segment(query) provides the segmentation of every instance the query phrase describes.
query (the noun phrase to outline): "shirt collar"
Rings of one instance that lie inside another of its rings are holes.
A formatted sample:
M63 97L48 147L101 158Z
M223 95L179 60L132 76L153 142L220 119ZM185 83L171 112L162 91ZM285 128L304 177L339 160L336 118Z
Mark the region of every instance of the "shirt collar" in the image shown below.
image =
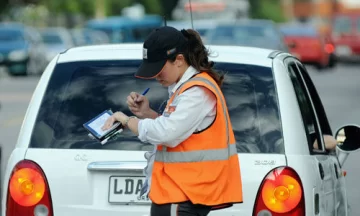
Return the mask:
M168 87L168 92L170 96L174 93L175 93L178 88L185 82L191 78L193 76L198 73L199 73L194 67L190 66L189 66L187 70L184 73L178 82L173 84Z

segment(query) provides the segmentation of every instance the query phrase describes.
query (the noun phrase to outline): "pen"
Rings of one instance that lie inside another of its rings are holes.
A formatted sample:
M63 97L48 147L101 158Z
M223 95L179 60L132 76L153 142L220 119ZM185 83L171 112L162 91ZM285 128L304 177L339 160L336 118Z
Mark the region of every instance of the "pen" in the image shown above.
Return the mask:
M142 94L143 96L147 94L147 92L151 89L149 88L145 89L145 90Z
M150 88L147 88L147 90L146 88L142 94L143 96L146 95ZM135 101L137 103L138 103L137 99L138 101L138 97Z

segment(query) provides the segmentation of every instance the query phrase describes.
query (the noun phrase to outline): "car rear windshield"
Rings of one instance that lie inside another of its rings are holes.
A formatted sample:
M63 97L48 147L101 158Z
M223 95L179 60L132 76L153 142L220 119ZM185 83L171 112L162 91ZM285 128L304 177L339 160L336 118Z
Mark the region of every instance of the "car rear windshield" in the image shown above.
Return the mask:
M51 33L43 33L42 35L43 41L45 44L54 45L59 44L63 44L64 42L61 37L60 35Z
M315 29L311 28L299 28L293 27L287 28L289 27L283 27L285 28L281 28L281 32L286 36L295 36L312 37L316 37L317 35L317 31Z
M0 42L14 42L23 41L24 39L22 32L18 30L14 30L2 29L0 27Z
M161 113L168 96L168 90L154 80L144 80L135 78L134 74L141 62L137 60L123 60L121 61L99 61L63 63L57 65L50 79L37 116L30 143L31 148L82 149L103 149L135 151L152 149L151 145L140 142L130 131L126 130L120 136L104 145L90 138L83 124L107 109L123 111L126 115L131 115L126 103L126 98L131 91L140 92L149 87L148 96L152 109ZM238 152L249 153L283 153L284 150L276 89L271 68L266 67L229 63L215 63L216 69L226 72L226 77L222 89L226 98L231 120L236 138Z
M336 33L350 33L352 28L352 22L350 17L344 16L339 16L335 18L333 27L333 31Z

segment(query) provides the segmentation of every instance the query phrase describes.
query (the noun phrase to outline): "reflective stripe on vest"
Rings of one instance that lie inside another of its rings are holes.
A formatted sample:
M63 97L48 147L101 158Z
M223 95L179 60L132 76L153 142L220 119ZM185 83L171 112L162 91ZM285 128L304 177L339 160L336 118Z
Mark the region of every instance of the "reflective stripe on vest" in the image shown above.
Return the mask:
M179 152L167 152L163 146L163 151L158 152L155 156L155 160L159 162L173 163L182 162L190 162L209 161L226 160L231 156L237 154L236 144L231 144L233 145L228 145L228 147L227 148L211 150L199 150L195 151Z
M226 105L221 95L222 95L218 88L214 84L208 80L204 78L199 77L195 77L188 80L187 82L191 81L200 81L205 83L211 86L216 92L221 102L226 123L227 148L210 150L201 150L181 152L167 152L167 147L162 145L162 151L158 151L155 157L155 161L168 163L187 162L213 161L223 160L227 160L229 158L233 155L237 154L237 151L235 143L229 143L229 121L226 108L225 110ZM178 91L175 93L174 100L178 96L181 86L180 86Z

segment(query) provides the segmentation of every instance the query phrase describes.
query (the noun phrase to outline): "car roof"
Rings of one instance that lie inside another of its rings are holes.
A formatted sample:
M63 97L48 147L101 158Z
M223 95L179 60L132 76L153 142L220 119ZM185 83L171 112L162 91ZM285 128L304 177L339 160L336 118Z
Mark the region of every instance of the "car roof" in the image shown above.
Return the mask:
M68 31L68 29L63 27L49 27L45 28L40 28L39 30L42 32L63 32Z
M26 26L22 25L24 24L10 22L8 23L0 23L0 29L6 30L10 30L12 31L16 30L17 31L21 31L25 30Z
M314 26L310 25L301 25L293 24L290 24L286 25L280 25L279 28L282 33L286 35L289 34L293 34L295 33L299 35L312 35L316 36L318 35L318 31L317 30Z
M216 24L218 21L214 19L215 20L209 19L196 19L198 20L193 20L193 24L195 29L200 28L212 28L216 26ZM167 21L167 25L170 26L172 26L176 28L192 28L192 25L191 20L177 20L173 21L173 20L171 21Z
M101 28L116 27L120 27L125 28L129 27L131 28L137 26L144 26L158 24L163 22L163 20L161 16L157 15L146 15L139 19L135 19L130 17L124 16L112 16L105 19L93 19L88 21L86 25L86 27L92 27L96 28L97 27Z
M136 59L141 60L142 58L143 43L127 43L125 44L116 44L94 45L89 46L75 47L61 53L58 59L58 63L79 61L116 60L132 60ZM269 56L274 50L250 47L231 46L206 45L210 52L210 59L219 62L226 62L246 64L263 66L270 67L272 66L272 60Z
M275 23L271 20L263 19L236 19L238 20L236 20L228 21L230 20L220 21L216 24L219 26L232 26L253 25L261 26L264 25L274 25L275 27Z

